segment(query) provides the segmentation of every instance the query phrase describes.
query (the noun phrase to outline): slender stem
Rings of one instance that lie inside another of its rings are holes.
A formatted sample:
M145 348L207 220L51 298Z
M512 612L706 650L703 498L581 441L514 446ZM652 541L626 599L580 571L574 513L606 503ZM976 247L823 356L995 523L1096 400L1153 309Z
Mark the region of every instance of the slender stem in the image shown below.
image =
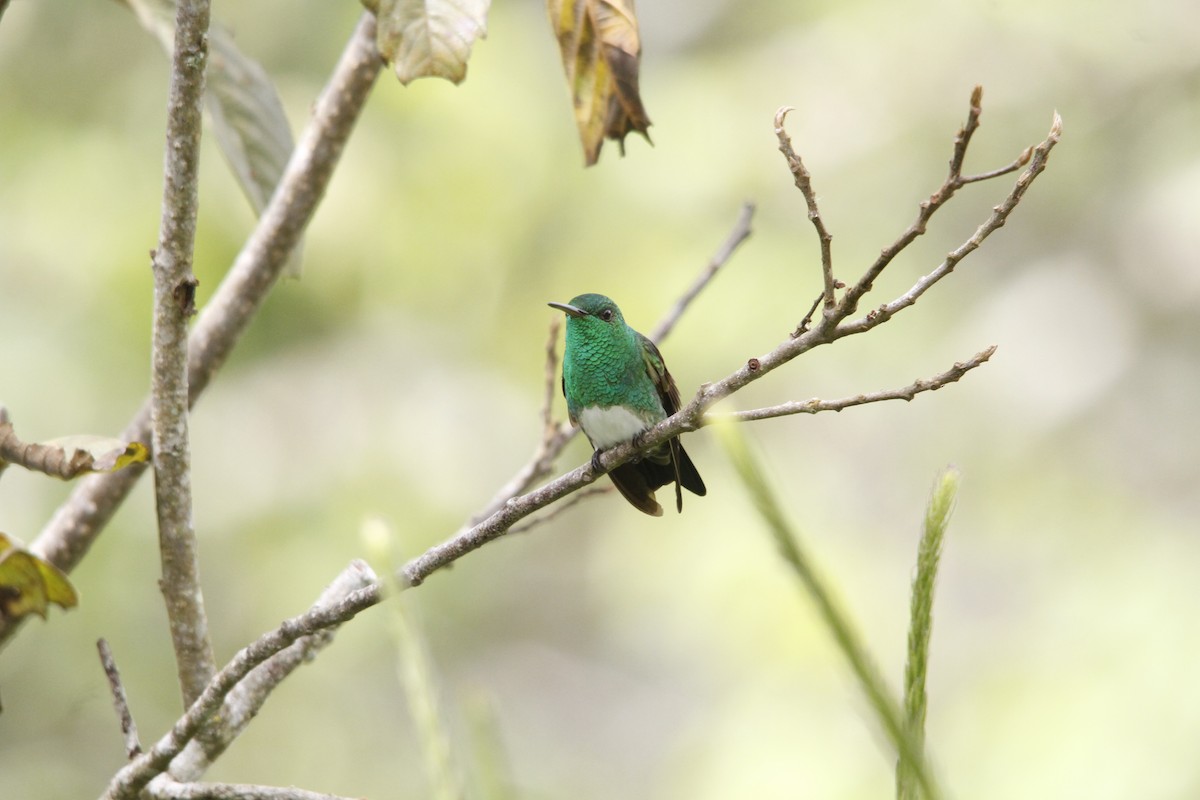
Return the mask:
M133 800L150 781L166 770L173 760L204 728L211 718L221 710L228 695L255 669L302 638L320 634L327 629L344 623L365 609L377 604L382 598L382 590L378 581L373 581L331 603L319 603L306 613L288 620L237 653L233 659L215 675L198 698L166 734L148 750L116 773L102 797L106 800Z
M119 719L124 740L127 758L132 759L141 754L142 750L138 737L138 732L128 702L125 690L110 647L106 639L100 638L97 642L97 647L102 666L109 683L110 691L113 697L114 707Z
M656 343L661 343L670 333L689 306L716 276L721 269L729 260L737 249L752 233L752 221L755 210L754 203L746 202L742 206L734 226L727 237L712 257L705 268L664 317L651 332L649 338Z
M949 370L927 379L919 379L902 388L862 394L836 400L824 401L816 398L806 401L795 401L768 407L725 413L708 413L703 418L704 425L729 421L746 422L804 413L811 414L828 411L838 411L855 406L893 400L911 401L918 394L939 389L962 378L966 373L988 361L997 349L992 345L964 362L956 362Z
M158 244L153 258L154 306L151 413L156 500L162 573L160 587L164 596L185 708L192 703L216 670L201 589L197 541L193 526L188 415L188 319L194 312L195 279L192 268L198 198L201 116L207 58L208 0L181 0L177 6L167 125L162 219Z
M837 283L833 273L831 244L833 235L827 230L820 212L815 191L812 186L811 175L800 157L794 150L790 138L787 134L784 125L788 113L795 109L789 107L781 107L776 113L774 120L776 136L779 142L779 150L784 156L794 179L795 184L800 190L806 202L809 218L815 229L819 239L823 282L823 291L822 295L824 314L827 318L834 313L836 301L834 292ZM802 322L800 328L807 327Z

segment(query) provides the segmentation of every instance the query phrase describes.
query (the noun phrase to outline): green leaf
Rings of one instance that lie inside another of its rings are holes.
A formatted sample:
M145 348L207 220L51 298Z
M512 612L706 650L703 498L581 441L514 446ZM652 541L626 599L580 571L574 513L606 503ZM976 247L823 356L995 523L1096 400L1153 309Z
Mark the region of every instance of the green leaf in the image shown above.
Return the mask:
M15 540L0 532L0 618L7 623L33 612L45 618L48 605L52 602L66 609L78 604L78 595L66 575L54 565L18 546Z
M210 27L205 99L216 142L256 214L262 214L282 175L294 146L292 133L277 91L264 69L238 49L228 31L215 24ZM143 26L156 37L169 56L173 50L175 5L171 0L120 0L135 13ZM301 248L298 244L289 261L286 273L295 277L300 274Z
M400 82L406 85L419 77L442 77L458 85L465 77L469 58L475 41L486 36L486 16L491 0L363 0L365 4L377 13L377 45L384 59L391 63Z

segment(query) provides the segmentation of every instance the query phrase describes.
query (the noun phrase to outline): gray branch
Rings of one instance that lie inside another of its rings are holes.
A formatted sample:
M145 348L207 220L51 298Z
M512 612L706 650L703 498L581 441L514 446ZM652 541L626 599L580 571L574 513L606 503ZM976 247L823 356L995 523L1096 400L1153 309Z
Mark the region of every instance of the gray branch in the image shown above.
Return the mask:
M341 590L331 593L337 596L327 601L320 600L306 613L288 620L237 653L233 659L214 676L197 699L171 729L148 750L117 772L102 796L103 800L133 800L156 777L164 773L191 742L203 733L213 717L224 709L235 689L244 696L256 698L244 704L240 712L252 717L261 701L271 689L302 661L306 650L318 645L314 642L293 650L288 649L308 637L322 637L329 630L351 619L361 611L380 602L383 596L380 583L367 573L364 579L361 565L353 564L347 569L359 575L343 576L337 582L342 589L361 583L366 583L343 594ZM261 664L264 670L250 678Z
M153 255L154 295L151 414L156 503L162 573L160 588L164 596L178 674L185 707L194 701L216 670L204 607L199 571L198 544L193 526L188 409L188 318L194 313L195 279L192 266L198 203L198 183L203 100L210 6L208 0L182 0L177 5L166 136L162 214L158 245Z

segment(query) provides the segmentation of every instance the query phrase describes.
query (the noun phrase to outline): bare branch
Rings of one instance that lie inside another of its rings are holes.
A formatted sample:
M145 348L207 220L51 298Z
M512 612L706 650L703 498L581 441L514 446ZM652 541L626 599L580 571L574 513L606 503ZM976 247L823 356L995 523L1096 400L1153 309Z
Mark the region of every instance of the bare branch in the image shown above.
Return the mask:
M382 66L375 45L374 16L365 11L323 93L315 105L313 118L299 140L276 191L224 281L198 317L189 341L189 401L194 403L229 354L286 265L290 253L315 212L349 136ZM31 550L68 572L73 569L136 483L143 469L135 466L113 473L85 478L33 542ZM147 402L122 434L125 441L149 440L150 412ZM0 629L0 643L11 635L12 625Z
M177 5L166 136L162 216L158 245L152 256L154 299L151 412L156 501L162 573L160 588L164 597L185 708L194 701L216 670L200 582L198 548L193 523L188 415L188 319L194 312L196 282L192 267L198 200L201 116L207 58L208 0L180 0Z
M558 431L558 426L553 419L552 412L553 402L558 383L557 376L557 345L558 335L561 328L561 319L560 315L554 315L550 322L545 352L546 352L545 373L543 403L541 415L543 426L543 445L550 441Z
M132 759L142 752L135 723L130 710L126 694L112 653L108 643L103 637L96 642L101 663L109 683L115 709L119 719L124 740L127 758Z
M649 338L659 344L667 337L683 314L694 300L707 286L732 256L736 250L752 233L751 225L755 207L753 203L747 202L742 205L738 218L728 236L710 260L707 266L652 331Z
M813 414L825 411L840 411L849 407L891 400L911 401L917 394L938 389L963 377L966 373L988 361L997 348L993 345L964 362L956 362L951 369L927 379L919 379L902 388L858 395L826 402L816 398L810 400L785 403L769 407L727 413L707 414L703 420L704 425L727 421L745 422L804 413Z
M784 124L788 113L795 109L789 107L781 107L775 114L775 131L779 144L780 151L784 156L794 177L795 185L800 189L808 208L808 216L819 237L823 282L823 296L824 316L828 317L834 312L836 300L834 292L836 281L833 274L831 244L832 236L826 228L820 214L815 192L811 183L811 176L799 155L795 154L790 138L785 131ZM802 322L800 328L806 327Z
M316 604L306 613L290 619L238 652L232 660L215 675L197 699L166 735L159 739L150 750L137 757L116 774L102 796L106 800L134 800L150 781L165 771L171 763L204 728L211 718L223 708L226 698L255 669L303 638L316 636L349 620L365 609L379 603L383 596L379 581L372 580L366 585L349 592L333 602Z
M300 638L271 656L252 670L229 691L215 716L221 723L205 735L203 741L193 740L170 764L170 774L178 781L197 781L215 760L245 729L257 714L275 688L297 668L308 662L333 641L334 630L327 628ZM329 607L341 602L357 590L375 587L379 584L374 573L364 561L356 560L340 573L322 593L312 608L316 609Z
M6 407L0 403L0 476L9 465L9 461L5 460L4 440L11 434L11 421ZM2 426L8 426L7 435Z
M508 531L508 535L523 533L552 520L568 510L575 505L594 496L610 493L614 487L609 486L591 486L575 493L572 497L557 505L550 511L542 515L529 520L520 525L514 526Z
M953 153L949 165L949 172L941 187L920 204L917 219L894 242L883 249L876 260L863 275L844 295L838 309L838 321L855 312L861 299L872 287L874 282L895 257L919 236L924 234L929 220L963 185L999 176L1014 171L1021 166L1028 150L1024 152L1013 163L999 169L964 178L961 173L968 145L974 131L978 128L981 111L982 86L976 86L973 91L967 120L955 137Z
M1003 226L1033 181L1045 169L1050 152L1061 138L1062 118L1055 112L1050 131L1046 139L1034 148L1027 167L1018 178L1009 194L1002 203L994 207L988 219L980 225L972 236L957 248L949 253L941 264L930 273L922 277L906 293L857 320L840 324L836 330L837 337L864 332L886 321L900 311L914 304L926 291L952 271L962 259L978 248L991 233Z

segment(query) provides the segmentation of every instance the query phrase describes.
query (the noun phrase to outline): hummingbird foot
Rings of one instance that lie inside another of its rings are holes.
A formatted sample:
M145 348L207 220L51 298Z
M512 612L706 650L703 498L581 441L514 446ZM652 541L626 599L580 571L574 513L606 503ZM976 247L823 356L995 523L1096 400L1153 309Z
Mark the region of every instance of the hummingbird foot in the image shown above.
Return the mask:
M600 464L600 456L603 451L597 448L593 453L590 464L592 471L598 474L604 474L605 471Z

